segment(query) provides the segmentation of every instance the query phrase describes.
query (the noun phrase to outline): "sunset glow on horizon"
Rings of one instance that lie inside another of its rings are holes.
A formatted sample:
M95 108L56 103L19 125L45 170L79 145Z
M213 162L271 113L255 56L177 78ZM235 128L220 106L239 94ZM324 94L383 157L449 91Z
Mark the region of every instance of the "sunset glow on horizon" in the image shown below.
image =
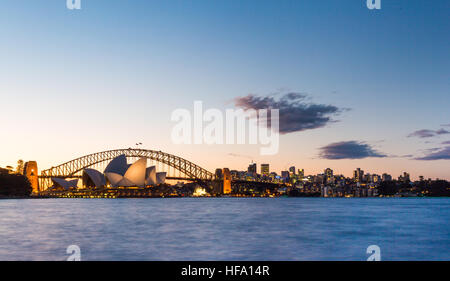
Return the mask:
M277 1L134 1L126 5L119 1L84 1L82 10L67 10L64 1L10 1L2 5L0 18L2 43L0 47L0 92L2 96L1 110L0 167L16 166L17 160L36 161L40 171L92 153L115 149L136 148L136 143L142 143L139 148L166 152L187 159L212 172L217 168L245 171L250 163L270 164L270 171L279 173L293 166L309 175L323 173L327 167L350 178L357 167L371 174L388 173L395 178L407 171L415 181L420 176L450 180L450 29L448 1L410 1L400 9L394 2L384 2L381 11L368 10L363 1ZM171 113L179 108L194 112L194 101L202 101L204 110L257 109L264 107L280 109L280 140L278 154L266 156L260 154L261 145L241 144L174 144L170 136L176 122L171 121Z

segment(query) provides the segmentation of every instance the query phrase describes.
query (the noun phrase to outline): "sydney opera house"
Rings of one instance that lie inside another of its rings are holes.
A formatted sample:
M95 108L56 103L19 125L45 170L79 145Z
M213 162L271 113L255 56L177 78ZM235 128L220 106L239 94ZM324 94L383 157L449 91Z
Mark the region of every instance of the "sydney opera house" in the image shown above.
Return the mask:
M132 164L128 164L125 155L120 155L112 160L105 169L103 173L94 169L87 169L83 170L82 177L83 186L90 188L103 188L108 187L112 188L123 187L142 187L153 186L165 183L166 177L166 172L162 172L156 173L156 166L147 167L147 158L142 158ZM78 188L78 179L68 180L57 178L52 178L53 185L52 189L58 188L69 189Z

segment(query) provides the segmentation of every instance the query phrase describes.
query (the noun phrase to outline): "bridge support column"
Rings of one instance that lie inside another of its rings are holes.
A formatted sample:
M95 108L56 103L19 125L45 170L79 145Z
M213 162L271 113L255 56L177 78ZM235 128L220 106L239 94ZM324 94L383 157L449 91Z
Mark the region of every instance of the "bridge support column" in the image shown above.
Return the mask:
M37 162L35 161L29 161L25 163L24 168L23 174L27 177L32 187L32 192L35 193L39 192L39 186L38 171Z

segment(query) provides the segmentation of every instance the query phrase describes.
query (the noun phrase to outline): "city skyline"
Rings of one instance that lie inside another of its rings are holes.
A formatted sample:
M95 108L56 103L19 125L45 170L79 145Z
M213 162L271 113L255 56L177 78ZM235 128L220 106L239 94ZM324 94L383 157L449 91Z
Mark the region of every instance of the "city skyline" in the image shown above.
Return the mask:
M66 10L65 1L30 3L9 2L4 4L0 12L0 24L10 27L0 31L5 41L0 47L0 58L3 63L0 87L3 99L0 115L2 131L7 133L0 140L0 167L15 166L18 159L38 161L40 171L87 154L108 149L131 147L137 142L142 142L145 148L164 151L187 158L212 172L218 167L227 167L234 170L245 170L251 161L270 164L270 170L282 171L294 166L304 168L307 174L318 174L328 167L349 178L357 167L375 174L390 173L394 178L406 171L415 181L420 176L450 180L450 138L449 51L450 43L447 1L434 1L433 5L419 1L389 1L378 11L368 10L364 1L347 2L325 1L242 2L217 1L213 4L203 1L188 3L183 1L161 2L136 1L127 5L105 1L85 1L81 10ZM206 108L255 108L262 99L268 105L282 107L280 123L280 151L274 156L259 156L259 145L174 145L169 137L174 124L169 114L179 107L191 110L195 100L202 100Z

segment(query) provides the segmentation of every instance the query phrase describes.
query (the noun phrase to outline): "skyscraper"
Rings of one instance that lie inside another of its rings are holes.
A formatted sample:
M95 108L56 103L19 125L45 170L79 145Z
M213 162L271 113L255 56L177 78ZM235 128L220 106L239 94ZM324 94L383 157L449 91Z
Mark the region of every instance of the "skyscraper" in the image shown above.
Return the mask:
M392 176L386 173L383 173L382 176L382 180L383 182L388 181L392 181Z
M257 173L257 164L255 163L251 163L248 167L248 173L255 174Z
M355 182L362 182L364 174L364 171L359 168L358 168L354 171L353 178Z
M270 173L269 164L261 164L261 174L264 176L269 176Z
M326 168L324 171L325 176L328 178L334 177L333 176L333 170L330 168Z
M222 170L223 172L223 170L219 168L217 169L216 169L215 173L216 179L222 179L223 175Z
M291 166L289 169L290 176L291 175L295 175L296 173L295 166Z
M324 174L325 180L324 178L325 183L331 183L334 181L333 174L333 170L331 168L327 168L324 170Z
M304 169L298 169L298 177L301 182L304 178Z
M406 172L404 172L403 175L403 180L404 182L409 183L410 181L410 174Z

